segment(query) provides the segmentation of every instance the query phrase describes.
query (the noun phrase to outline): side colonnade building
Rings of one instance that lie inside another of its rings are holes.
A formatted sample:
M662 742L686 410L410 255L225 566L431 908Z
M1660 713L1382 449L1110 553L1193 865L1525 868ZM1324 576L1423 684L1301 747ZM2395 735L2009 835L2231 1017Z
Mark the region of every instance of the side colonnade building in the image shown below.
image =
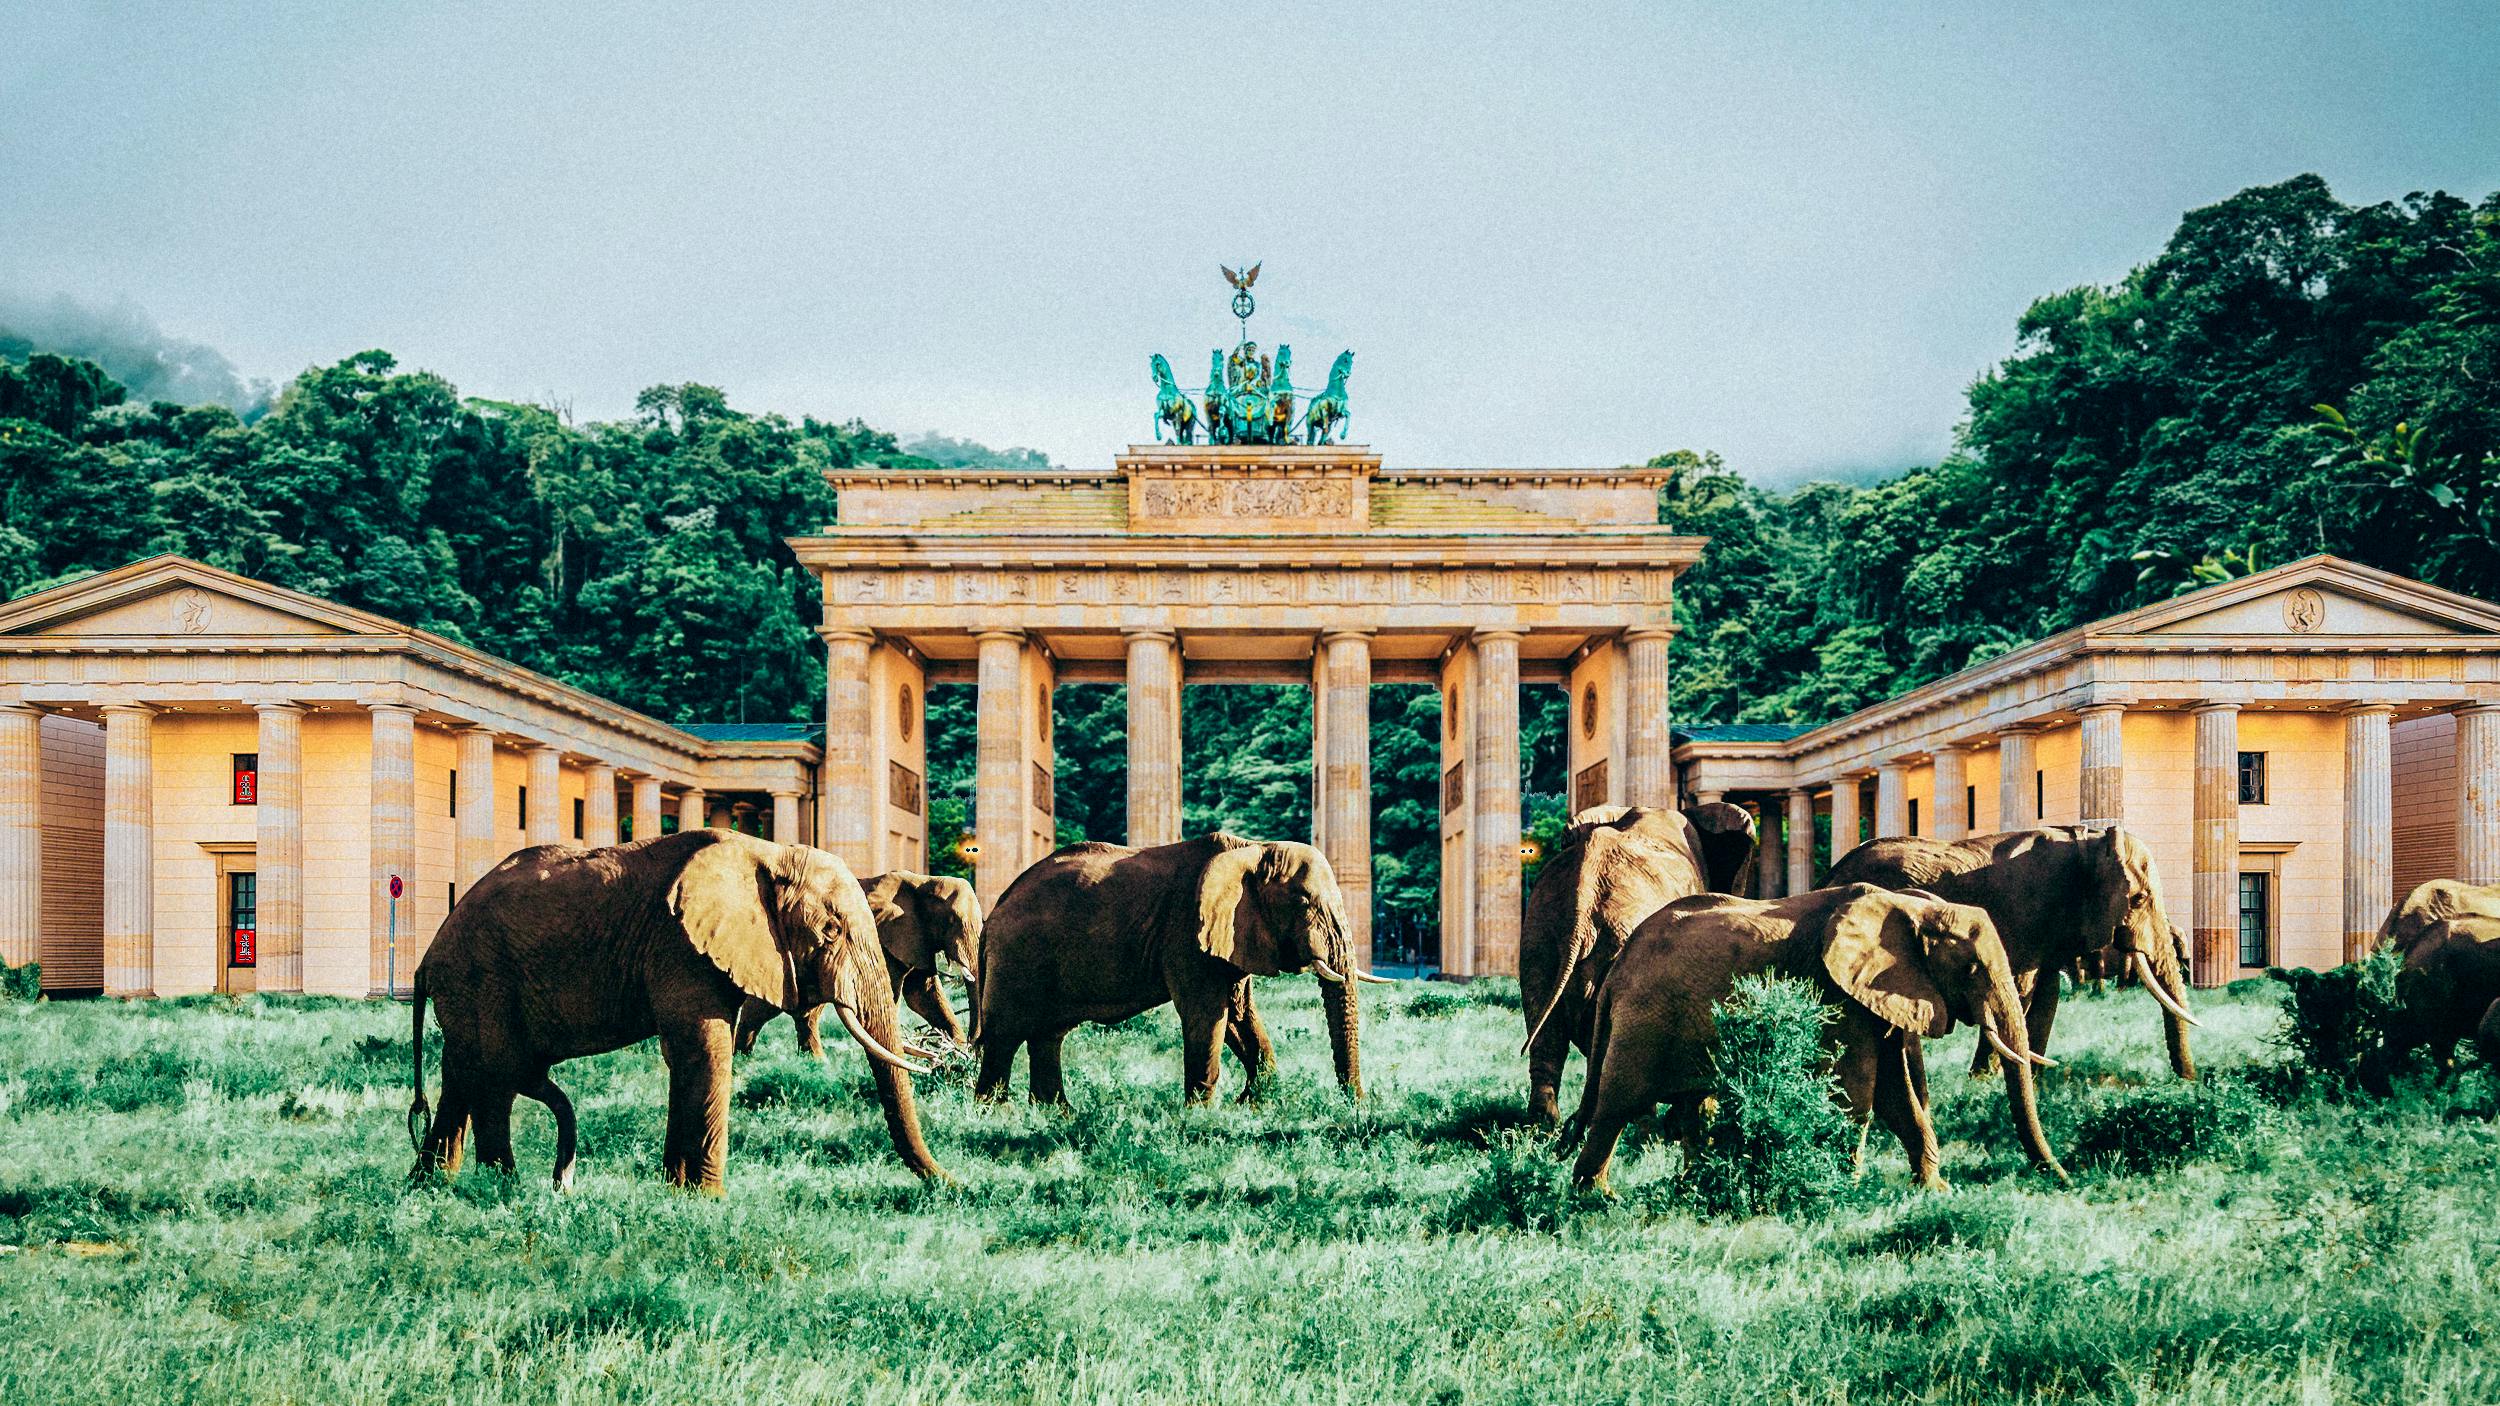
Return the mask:
M797 840L811 836L820 751L804 726L674 727L431 633L170 555L74 581L0 605L0 961L40 961L46 992L136 996L255 990L362 996L406 991L416 959L460 892L516 848L558 842L598 845L708 823Z
M2154 851L2172 919L2190 932L2194 981L2218 986L2277 965L2328 967L2364 953L2396 898L2433 877L2500 883L2500 607L2330 556L2316 556L2067 631L1818 727L1707 726L1678 737L1678 771L1696 798L1736 800L1761 814L1766 853L1758 879L1768 893L1803 891L1863 837L1922 835L1948 840L2042 824L2124 824Z

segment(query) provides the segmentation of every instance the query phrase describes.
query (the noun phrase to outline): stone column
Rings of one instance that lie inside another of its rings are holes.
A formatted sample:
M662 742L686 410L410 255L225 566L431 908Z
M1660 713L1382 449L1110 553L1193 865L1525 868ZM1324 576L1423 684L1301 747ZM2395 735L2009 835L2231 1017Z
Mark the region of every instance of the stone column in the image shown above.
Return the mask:
M40 959L42 850L41 780L42 776L41 711L23 704L0 705L0 965L21 966Z
M2192 982L2199 987L2220 986L2235 978L2237 971L2238 914L2239 812L2237 773L2237 704L2206 704L2193 709L2195 781L2193 812Z
M502 858L496 832L495 761L495 735L483 727L468 727L456 733L457 816L458 880L463 895Z
M826 720L820 787L825 800L819 846L836 854L859 876L872 875L872 846L883 799L868 766L872 753L869 671L874 636L861 630L823 630L827 653Z
M2115 827L2123 822L2123 704L2101 703L2080 707L2080 821L2085 826Z
M594 761L585 769L585 817L583 842L586 847L600 848L618 844L617 805L617 770L613 765Z
M1966 839L1972 830L1967 777L1967 747L1961 744L1943 744L1933 750L1930 834L1939 841L1952 842Z
M684 832L705 828L708 823L708 795L703 789L690 787L681 793L679 801L679 831Z
M1356 959L1368 968L1371 960L1372 912L1369 692L1371 680L1370 630L1328 631L1321 639L1323 691L1318 703L1324 717L1324 749L1318 770L1323 785L1313 800L1315 815L1322 815L1322 847L1344 897Z
M2458 774L2457 877L2468 883L2482 885L2500 883L2500 704L2476 704L2456 711L2456 750Z
M303 963L303 772L301 727L304 710L291 702L258 704L258 786L255 810L258 919L256 989L269 992L301 992Z
M1673 807L1676 803L1672 750L1668 660L1671 629L1641 628L1625 632L1624 641L1627 675L1628 736L1624 788L1625 803L1632 806Z
M799 793L793 790L778 789L771 792L772 838L777 843L787 845L799 843ZM865 879L874 876L861 873L860 878Z
M117 703L102 707L105 725L104 868L102 906L104 994L123 998L154 995L154 888L152 738L153 709L143 704Z
M1830 862L1835 864L1862 842L1863 824L1861 812L1862 791L1860 776L1844 774L1835 778L1832 784Z
M529 799L525 832L526 844L533 846L561 843L565 838L565 818L561 798L561 750L540 743L529 748L527 754L527 784Z
M1522 912L1522 884L1518 688L1519 632L1479 629L1473 635L1477 656L1474 745L1469 781L1473 809L1475 973L1516 975Z
M1787 875L1786 892L1792 896L1811 892L1815 886L1813 855L1815 814L1811 792L1802 788L1787 792Z
M2384 704L2362 704L2346 709L2343 854L2344 961L2351 962L2368 955L2380 924L2393 906L2392 707Z
M976 889L986 912L1023 868L1025 807L1023 653L1027 645L1022 631L984 631L977 636L975 834L980 851L975 862Z
M631 808L633 838L638 841L651 839L661 834L664 801L661 781L656 776L636 775L631 780L632 792Z
M2032 828L2040 823L2036 800L2037 771L2034 730L2025 727L2007 729L1999 735L1998 771L1999 791L1997 830L2004 831Z
M1876 838L1899 837L1909 834L1906 786L1908 767L1901 761L1889 761L1878 766L1874 833Z
M1182 829L1180 688L1181 664L1178 636L1166 630L1133 630L1126 632L1127 780L1128 844L1140 848L1178 842Z
M1695 806L1702 806L1723 803L1726 795L1722 789L1696 789L1692 795L1692 801Z
M369 901L369 993L394 995L406 990L419 953L411 923L416 897L416 835L415 708L403 704L387 703L370 705L371 755L368 895ZM402 881L403 894L395 909L388 886L395 875Z

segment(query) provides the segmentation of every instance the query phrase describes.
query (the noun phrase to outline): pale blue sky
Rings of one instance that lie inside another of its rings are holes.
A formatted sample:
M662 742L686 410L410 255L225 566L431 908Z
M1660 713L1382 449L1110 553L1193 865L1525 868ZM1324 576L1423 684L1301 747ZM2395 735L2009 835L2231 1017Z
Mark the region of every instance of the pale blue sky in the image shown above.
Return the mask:
M1306 372L1355 347L1354 434L1402 464L1604 464L1705 447L1762 476L1900 466L1943 452L1971 378L2010 348L2014 320L2032 296L2119 275L2154 252L2184 209L2312 169L2349 201L2500 187L2500 4L2141 4L1386 6L980 6L59 5L0 0L0 290L129 301L262 377L380 345L481 395L560 398L585 417L621 414L644 384L693 378L726 386L736 403L1033 446L1086 465L1149 433L1148 353L1165 351L1187 380L1232 330L1217 264L1264 260L1256 334L1293 343Z

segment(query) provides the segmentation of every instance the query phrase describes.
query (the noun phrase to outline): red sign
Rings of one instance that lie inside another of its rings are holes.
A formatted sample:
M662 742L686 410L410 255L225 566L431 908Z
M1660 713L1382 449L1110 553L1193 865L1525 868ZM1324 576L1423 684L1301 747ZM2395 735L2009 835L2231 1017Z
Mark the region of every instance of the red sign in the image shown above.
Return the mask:
M398 875L394 874L389 879L388 888L389 896L395 900L402 896L403 889L402 880Z
M238 927L232 930L230 965L237 967L251 967L256 965L256 932L254 928Z
M256 805L256 771L248 770L237 770L233 777L233 805Z

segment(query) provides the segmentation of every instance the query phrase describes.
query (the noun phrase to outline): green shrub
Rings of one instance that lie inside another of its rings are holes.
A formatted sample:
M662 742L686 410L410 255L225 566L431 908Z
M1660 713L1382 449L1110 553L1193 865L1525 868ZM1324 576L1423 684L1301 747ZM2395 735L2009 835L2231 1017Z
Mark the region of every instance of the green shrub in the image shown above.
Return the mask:
M2124 1091L2088 1111L2077 1126L2077 1159L2087 1165L2096 1163L2139 1175L2222 1154L2245 1137L2271 1124L2274 1111L2259 1089L2240 1079L2218 1076L2196 1081L2167 1081Z
M30 962L17 967L0 962L0 1000L37 1000L40 995L40 963Z
M2402 962L2393 950L2382 950L2361 961L2319 972L2308 969L2269 969L2268 976L2288 988L2281 1023L2273 1041L2305 1079L2319 1080L2331 1092L2345 1092L2357 1083L2362 1063L2383 1045L2398 1005L2394 980Z
M1718 1104L1707 1119L1703 1149L1679 1172L1679 1195L1701 1215L1819 1214L1852 1192L1859 1130L1838 1105L1821 1033L1833 1014L1810 985L1789 979L1766 977L1741 980L1732 996L1716 1008Z
M1444 1229L1457 1230L1507 1229L1548 1232L1559 1227L1580 1197L1568 1184L1567 1164L1555 1157L1551 1138L1539 1131L1516 1129L1494 1134L1488 1141L1483 1160L1439 1218Z
M1429 985L1415 992L1407 1001L1402 1013L1408 1017L1429 1018L1449 1017L1468 1009L1472 1004L1466 995L1445 985Z

